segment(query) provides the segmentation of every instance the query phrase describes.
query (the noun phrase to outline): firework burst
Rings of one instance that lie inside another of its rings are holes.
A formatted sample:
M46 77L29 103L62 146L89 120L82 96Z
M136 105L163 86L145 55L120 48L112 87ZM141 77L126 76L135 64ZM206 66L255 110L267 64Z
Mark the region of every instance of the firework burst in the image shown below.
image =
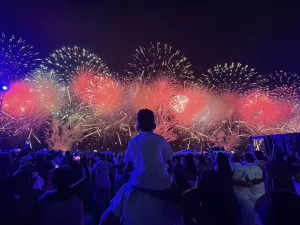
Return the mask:
M37 94L31 91L32 87L30 83L26 82L21 82L19 81L12 84L7 92L4 97L2 108L2 113L6 119L3 127L9 127L10 132L12 136L21 135L29 133L29 138L31 135L36 136L33 132L39 129L41 125L45 122L49 114L48 111L41 107L41 103Z
M162 44L158 42L156 45L151 43L150 47L145 47L139 46L135 53L130 57L128 73L129 75L134 77L139 76L144 79L148 79L157 76L159 72L163 72L175 75L181 78L193 78L193 72L190 67L191 65L187 58L178 50L175 50L170 46L166 44Z
M199 78L200 83L212 89L217 92L226 92L241 93L259 87L257 82L259 77L257 73L254 69L249 68L248 65L244 66L239 63L233 63L229 64L225 63L224 65L218 65L212 68L208 69L208 71Z
M280 100L291 103L296 101L299 97L300 91L300 77L298 74L281 71L275 71L275 72L265 75L262 81L263 86L267 88L272 96L277 99Z
M62 104L63 104L62 99L62 88L59 84L58 85L54 79L55 75L53 71L48 72L50 71L35 70L26 80L30 83L30 91L36 96L37 96L39 106L41 110L45 110L52 113L53 112L58 111Z
M122 85L118 80L113 78L111 75L105 74L100 74L95 71L87 70L80 70L73 81L72 85L75 93L78 97L89 104L100 114L111 114L121 106L123 101L123 97L124 89Z
M282 71L276 71L272 73L263 76L263 77L262 81L264 86L269 88L268 89L271 91L278 88L288 88L299 89L300 81L300 77L298 74L294 73L287 72L280 70Z
M241 101L242 103L241 108L240 106L241 113L243 120L252 126L271 126L277 124L281 121L286 118L287 114L287 110L282 106L274 99L268 93L262 92L256 92L251 93L245 97L245 99Z
M24 77L27 73L31 72L34 68L38 66L40 62L39 54L34 51L33 47L24 40L15 36L8 36L3 33L0 37L0 78L6 82L9 82L19 80Z
M71 83L78 71L82 69L82 68L86 68L86 70L97 71L97 72L106 73L108 70L107 66L103 62L98 56L94 54L83 48L77 47L76 46L71 48L69 47L64 47L57 50L44 60L42 64L42 68L49 70L53 70L55 72L57 81L67 86Z

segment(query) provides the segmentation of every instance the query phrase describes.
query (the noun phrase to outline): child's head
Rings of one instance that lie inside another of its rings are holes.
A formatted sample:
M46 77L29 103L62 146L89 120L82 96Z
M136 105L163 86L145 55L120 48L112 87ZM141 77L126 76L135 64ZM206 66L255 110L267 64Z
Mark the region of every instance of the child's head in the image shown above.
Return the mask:
M148 109L140 109L137 115L137 127L139 132L154 132L152 131L156 129L156 127L155 119L154 115L153 111L152 111Z

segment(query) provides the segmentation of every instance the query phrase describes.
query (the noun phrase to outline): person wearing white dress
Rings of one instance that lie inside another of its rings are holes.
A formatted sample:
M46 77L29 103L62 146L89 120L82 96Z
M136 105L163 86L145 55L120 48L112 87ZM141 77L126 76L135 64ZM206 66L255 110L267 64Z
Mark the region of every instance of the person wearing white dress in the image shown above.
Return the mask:
M231 162L230 164L232 172L232 177L234 184L233 189L239 203L241 215L240 216L240 220L239 224L242 225L254 225L256 216L250 200L249 201L249 196L248 191L247 182L251 180L251 175L249 169L241 164L241 160L239 155L235 154L231 154Z
M251 153L248 153L244 155L245 167L247 167L249 170L249 178L252 180L262 180L258 183L253 184L253 186L249 187L248 190L249 198L252 204L253 209L254 208L256 201L264 195L265 195L265 184L263 180L263 170L258 166L254 164L255 159Z

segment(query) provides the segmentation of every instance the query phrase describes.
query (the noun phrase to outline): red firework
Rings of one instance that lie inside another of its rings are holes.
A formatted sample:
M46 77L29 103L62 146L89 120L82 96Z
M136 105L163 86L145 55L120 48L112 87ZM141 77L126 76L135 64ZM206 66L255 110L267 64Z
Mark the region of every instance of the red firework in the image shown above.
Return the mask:
M287 115L289 110L287 105L280 104L270 97L268 93L260 92L254 92L247 95L245 99L242 99L241 113L243 120L244 120L251 125L263 124L271 126L282 121Z
M102 74L98 74L94 72L86 71L80 71L73 82L73 89L75 94L82 100L87 102L100 113L111 113L119 107L122 100L123 89L119 82L116 81L107 75Z
M131 90L133 97L133 103L135 108L138 109L142 108L146 108L156 111L154 110L162 109L163 107L164 110L169 109L169 104L171 100L176 94L177 85L172 78L166 77L162 77L164 78L159 78L159 79L150 84L145 84L139 81L134 84Z
M200 114L204 110L208 103L209 99L210 98L208 93L202 90L200 90L196 88L190 88L185 90L180 94L175 96L174 96L170 102L170 106L173 111L174 111L175 115L175 116L179 121L181 123L185 125L187 125L191 124L198 114Z
M209 103L209 106L210 116L215 119L218 120L224 119L224 118L237 111L239 106L239 98L235 95L227 93L226 95L226 93L221 96L219 96L214 100Z
M29 116L33 116L41 113L42 111L39 107L39 101L38 96L35 92L31 91L31 87L30 84L22 82L16 82L11 85L9 90L5 93L2 109L4 112L16 118L19 118Z

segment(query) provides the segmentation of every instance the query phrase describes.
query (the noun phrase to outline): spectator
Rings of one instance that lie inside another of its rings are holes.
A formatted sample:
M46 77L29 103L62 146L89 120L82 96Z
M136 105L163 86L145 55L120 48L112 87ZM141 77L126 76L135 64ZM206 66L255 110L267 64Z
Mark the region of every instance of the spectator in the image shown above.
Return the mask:
M260 199L258 201L255 208L260 220L260 224L265 225L299 225L299 220L298 213L300 206L300 197L295 194L288 191L272 191L267 194Z
M92 182L95 189L95 200L102 210L102 211L106 210L109 205L111 189L112 183L114 179L113 176L113 164L110 163L104 160L106 159L105 153L101 153L103 154L100 154L99 161L95 163L95 164L91 170L92 176Z
M244 156L244 158L245 166L249 169L250 179L253 180L259 180L261 181L254 184L250 187L248 189L249 193L249 198L252 204L253 209L254 208L256 201L265 194L265 185L263 179L263 169L262 171L261 167L257 166L254 164L255 160L254 156L250 153L246 153Z
M75 224L82 225L83 223L83 213L82 200L84 195L84 191L87 185L90 175L89 169L84 158L81 163L85 171L85 176L79 181L76 184L72 185L72 172L71 168L64 166L55 169L54 174L54 179L53 183L57 189L53 191L46 192L40 199L39 204L37 210L35 214L35 223L42 225L77 225Z
M110 206L102 217L100 225L110 225L119 224L122 217L122 224L127 225L146 224L167 225L179 224L182 222L181 217L182 216L180 208L169 201L164 199L168 194L172 184L170 172L166 171L166 163L171 171L172 165L172 159L174 155L172 149L164 138L152 132L156 127L155 120L153 112L147 109L143 109L138 112L137 119L137 126L140 134L130 141L125 157L125 161L129 164L133 164L134 168L128 183L123 186L112 201Z
M132 185L141 188L153 190L163 190L167 189L171 187L171 176L166 169L166 164L168 164L169 168L172 169L172 159L174 154L170 146L165 139L161 136L157 134L153 133L156 127L155 120L153 112L147 109L143 109L138 112L137 119L137 124L138 130L140 134L134 138L129 142L127 151L124 159L126 163L133 163L134 169L131 175L129 182Z
M251 202L249 197L248 188L250 184L247 183L251 181L251 176L250 172L248 168L241 165L241 157L237 154L235 153L231 155L231 162L230 166L231 166L233 185L234 183L233 189L239 203L240 211L240 219L239 223L243 225L251 225L255 224L255 218L256 218L253 206Z
M198 187L189 190L184 193L182 197L182 203L185 213L191 217L196 220L197 224L212 225L220 225L227 224L233 225L237 224L238 210L238 204L236 198L232 189L231 183L224 183L222 169L217 172L210 170L208 170L203 173Z
M270 161L266 166L266 179L268 189L266 190L269 192L273 190L278 190L285 191L296 192L293 182L293 169L292 165L287 162L284 161L284 156L281 150L276 148L273 152L273 160Z

